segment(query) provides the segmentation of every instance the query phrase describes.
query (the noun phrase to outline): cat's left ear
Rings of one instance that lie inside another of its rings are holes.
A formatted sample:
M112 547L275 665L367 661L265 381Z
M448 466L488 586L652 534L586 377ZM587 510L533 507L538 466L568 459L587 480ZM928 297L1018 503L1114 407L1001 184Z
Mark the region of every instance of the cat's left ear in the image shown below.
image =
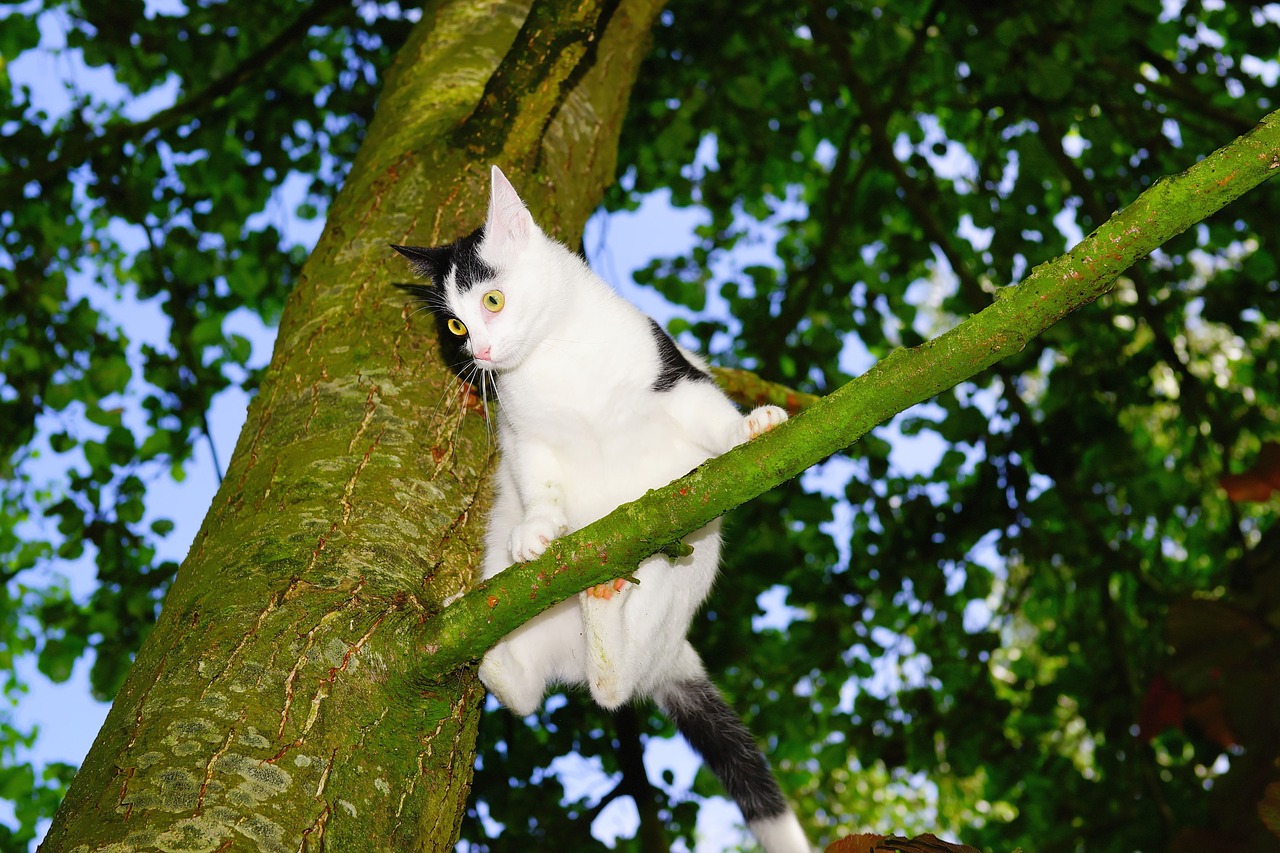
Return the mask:
M432 279L435 283L440 284L448 270L452 254L452 246L432 248L405 246L391 244L391 248L409 260L414 271L417 275Z
M487 243L502 249L520 249L527 243L535 227L532 217L513 187L501 170L495 164L491 170L491 191L489 209L485 227Z

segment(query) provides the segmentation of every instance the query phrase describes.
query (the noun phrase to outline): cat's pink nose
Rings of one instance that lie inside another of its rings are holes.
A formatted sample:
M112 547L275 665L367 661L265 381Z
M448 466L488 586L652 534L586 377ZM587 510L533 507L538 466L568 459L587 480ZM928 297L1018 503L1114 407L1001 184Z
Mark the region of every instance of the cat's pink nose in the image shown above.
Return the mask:
M491 361L490 351L490 347L487 346L482 349L475 352L474 357L479 360L486 361Z

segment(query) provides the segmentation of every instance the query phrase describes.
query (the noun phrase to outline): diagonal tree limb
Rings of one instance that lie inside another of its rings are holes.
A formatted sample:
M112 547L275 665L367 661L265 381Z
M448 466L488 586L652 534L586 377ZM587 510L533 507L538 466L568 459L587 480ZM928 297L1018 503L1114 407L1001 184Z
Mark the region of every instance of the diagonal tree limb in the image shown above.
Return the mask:
M789 414L794 415L808 408L819 400L819 396L795 390L785 385L767 380L748 370L738 368L712 367L712 372L720 388L733 400L743 406L750 408L763 405L776 405L787 410Z
M1033 270L1022 283L998 291L995 303L945 334L916 348L896 350L867 372L768 434L708 462L676 481L618 509L585 528L556 541L537 561L511 567L470 591L425 623L419 642L423 652L419 677L432 680L477 658L504 635L542 611L588 587L629 573L640 561L699 528L730 509L790 479L827 456L848 447L876 425L1016 353L1049 326L1107 292L1124 269L1178 233L1209 216L1280 172L1280 114L1277 110L1249 132L1178 175L1161 179L1066 254Z

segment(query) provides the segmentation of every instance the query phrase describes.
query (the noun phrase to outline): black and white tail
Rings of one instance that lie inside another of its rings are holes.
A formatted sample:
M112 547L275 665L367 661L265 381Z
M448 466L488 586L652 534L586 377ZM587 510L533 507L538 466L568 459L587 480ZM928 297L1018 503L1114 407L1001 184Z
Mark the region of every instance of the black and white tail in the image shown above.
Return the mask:
M711 682L704 677L670 684L656 692L655 698L659 706L722 783L728 794L738 805L749 828L767 853L808 853L812 850L794 814L789 808L765 758L750 732Z

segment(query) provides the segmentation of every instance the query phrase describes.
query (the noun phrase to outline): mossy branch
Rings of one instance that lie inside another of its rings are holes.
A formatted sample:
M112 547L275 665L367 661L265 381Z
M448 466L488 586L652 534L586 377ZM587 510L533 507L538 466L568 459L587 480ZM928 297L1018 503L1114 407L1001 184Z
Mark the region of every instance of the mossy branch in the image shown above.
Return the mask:
M431 680L479 656L503 636L538 613L588 587L630 574L641 560L662 551L725 512L790 479L827 456L847 448L879 423L965 380L1018 351L1055 322L1106 293L1125 269L1183 230L1207 217L1280 172L1280 114L1277 110L1250 131L1179 175L1161 179L1065 255L1038 267L1021 283L998 291L993 304L940 337L915 348L895 350L865 374L809 406L782 426L619 508L598 521L553 543L539 559L511 567L467 593L425 624L421 676ZM760 389L761 400L782 393L775 389Z

